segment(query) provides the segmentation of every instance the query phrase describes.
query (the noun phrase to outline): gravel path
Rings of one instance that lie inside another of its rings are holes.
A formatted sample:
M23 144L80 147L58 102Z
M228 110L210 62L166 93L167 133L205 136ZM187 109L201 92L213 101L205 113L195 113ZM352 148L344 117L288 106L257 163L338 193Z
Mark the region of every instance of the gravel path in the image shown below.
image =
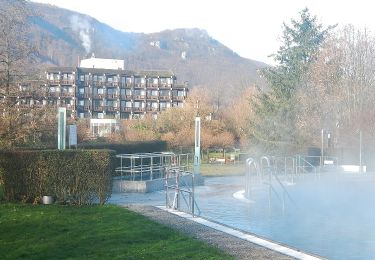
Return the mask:
M158 208L152 206L138 205L122 205L125 207L135 212L142 214L152 220L170 227L183 233L198 239L223 250L237 259L293 259L292 257L286 256L279 253L233 236L200 224L195 222L175 215Z

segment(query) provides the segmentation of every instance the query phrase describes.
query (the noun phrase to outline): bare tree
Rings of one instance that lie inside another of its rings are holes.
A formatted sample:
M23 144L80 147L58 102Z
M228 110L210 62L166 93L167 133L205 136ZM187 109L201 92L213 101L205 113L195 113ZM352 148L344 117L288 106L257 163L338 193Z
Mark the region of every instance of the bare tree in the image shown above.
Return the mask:
M22 87L25 83L25 79L30 78L27 74L27 68L30 67L31 61L35 53L35 49L30 43L28 32L29 28L28 19L32 16L32 12L28 7L28 2L21 0L0 0L0 94L0 138L2 145L11 146L25 139L25 135L29 133L31 129L35 129L35 120L39 119L43 120L44 116L33 110L34 105L32 103L29 109L23 109L19 106ZM35 97L35 90L33 94L28 90L31 99Z

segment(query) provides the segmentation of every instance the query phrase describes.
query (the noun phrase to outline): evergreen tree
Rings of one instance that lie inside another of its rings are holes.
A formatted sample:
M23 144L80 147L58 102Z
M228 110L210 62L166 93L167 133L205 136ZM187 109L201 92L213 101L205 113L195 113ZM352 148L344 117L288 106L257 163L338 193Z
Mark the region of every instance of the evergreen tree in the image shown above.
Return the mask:
M324 29L322 25L318 23L316 17L311 15L306 7L305 9L300 12L300 16L298 20L291 19L291 25L283 24L282 44L276 54L272 55L278 65L264 69L261 73L268 83L270 90L266 92L261 92L254 101L255 110L257 117L253 127L253 132L254 136L266 150L274 150L276 149L284 151L294 148L303 141L299 138L296 126L296 109L298 102L295 95L297 90L303 83L304 76L310 65L315 59L321 45L327 36L331 27Z

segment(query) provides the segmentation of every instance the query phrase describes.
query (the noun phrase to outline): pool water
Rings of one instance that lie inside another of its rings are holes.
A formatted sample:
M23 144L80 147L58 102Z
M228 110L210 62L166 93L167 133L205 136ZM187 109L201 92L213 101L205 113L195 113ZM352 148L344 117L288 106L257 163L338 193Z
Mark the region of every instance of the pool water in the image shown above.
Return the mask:
M269 186L259 181L252 186L250 200L240 199L236 196L245 188L245 176L225 177L215 177L205 178L205 186L196 187L196 199L203 217L276 241L301 250L331 259L371 259L375 257L375 175L343 174L337 174L327 173L322 175L320 179L316 179L315 176L307 176L297 179L294 185L285 185L292 201L285 196L285 206L273 191L269 197ZM164 191L145 194L114 194L109 202L116 203L141 203L151 205L165 205L165 195ZM275 185L275 190L282 199L282 190Z

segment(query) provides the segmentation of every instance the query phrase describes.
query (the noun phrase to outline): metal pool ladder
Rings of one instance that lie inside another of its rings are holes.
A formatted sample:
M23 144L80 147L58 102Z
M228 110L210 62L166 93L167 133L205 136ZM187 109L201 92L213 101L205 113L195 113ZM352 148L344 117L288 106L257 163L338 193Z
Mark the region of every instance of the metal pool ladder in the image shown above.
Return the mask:
M166 207L169 208L185 212L191 214L193 217L202 214L195 199L194 178L194 173L186 171L179 169L167 167L169 168L166 168L165 183ZM181 202L181 198L184 203L183 205Z

